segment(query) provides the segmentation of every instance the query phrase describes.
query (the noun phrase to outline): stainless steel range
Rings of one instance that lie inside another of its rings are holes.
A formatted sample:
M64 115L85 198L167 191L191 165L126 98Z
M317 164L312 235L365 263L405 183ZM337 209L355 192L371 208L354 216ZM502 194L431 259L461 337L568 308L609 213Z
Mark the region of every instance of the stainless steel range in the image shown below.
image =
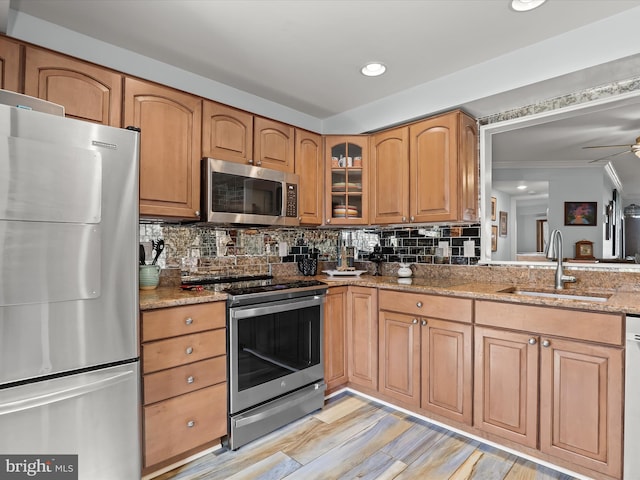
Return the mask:
M229 409L228 430L228 447L233 450L323 406L325 389L323 362L323 340L324 304L327 285L315 280L283 282L270 278L224 284L224 291L228 293L227 310Z
M281 283L271 281L259 286L226 289L229 296L227 302L229 410L228 446L233 450L296 419L322 407L324 403L323 339L324 303L327 285L313 280Z

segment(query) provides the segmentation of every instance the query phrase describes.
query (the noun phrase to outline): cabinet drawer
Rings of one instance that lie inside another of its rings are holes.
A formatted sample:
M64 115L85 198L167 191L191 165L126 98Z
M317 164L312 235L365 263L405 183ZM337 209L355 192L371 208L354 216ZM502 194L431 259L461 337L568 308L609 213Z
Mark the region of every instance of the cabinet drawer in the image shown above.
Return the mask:
M226 354L226 329L218 329L159 341L142 344L142 362L144 374L194 362L208 358Z
M200 304L166 308L141 312L141 338L143 342L193 333L201 331L224 327L226 322L226 302L214 302Z
M226 397L226 382L203 389L148 406L144 407L144 459L145 467L153 465L220 437L226 435L227 424Z
M226 381L226 355L185 365L146 375L145 374L143 379L144 397L144 401L146 405L173 397L219 383Z
M388 290L379 290L379 308L382 310L390 310L412 315L437 318L465 322L472 322L472 300L468 299L426 294L401 292Z
M624 339L623 322L623 314L617 314L525 305L478 300L476 304L476 323L480 324L530 332L610 344L621 345Z

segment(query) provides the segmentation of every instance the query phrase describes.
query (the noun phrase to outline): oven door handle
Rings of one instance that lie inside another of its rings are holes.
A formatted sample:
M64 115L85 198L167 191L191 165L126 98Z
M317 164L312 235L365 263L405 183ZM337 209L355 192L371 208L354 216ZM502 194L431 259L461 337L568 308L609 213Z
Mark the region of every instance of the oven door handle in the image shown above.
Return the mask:
M263 305L240 307L231 307L229 312L232 319L239 319L264 315L268 315L287 311L322 305L323 301L323 296L312 296L314 297L301 299L300 298L270 303L272 304Z
M316 388L305 393L295 398L289 399L288 401L262 411L258 413L237 419L233 419L236 428L252 424L253 423L258 422L268 417L284 411L289 410L300 404L307 402L309 399L318 395L317 389L325 390L327 385L323 383L314 385Z

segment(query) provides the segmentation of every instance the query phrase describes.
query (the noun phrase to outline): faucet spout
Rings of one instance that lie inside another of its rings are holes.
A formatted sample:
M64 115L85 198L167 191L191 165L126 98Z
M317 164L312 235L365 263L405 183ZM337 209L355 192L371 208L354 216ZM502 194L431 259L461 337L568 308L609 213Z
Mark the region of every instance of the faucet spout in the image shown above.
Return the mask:
M551 259L556 258L555 289L559 290L564 289L564 283L576 283L576 279L575 276L565 275L563 271L563 239L561 231L555 228L551 233L550 236L545 253L547 258Z

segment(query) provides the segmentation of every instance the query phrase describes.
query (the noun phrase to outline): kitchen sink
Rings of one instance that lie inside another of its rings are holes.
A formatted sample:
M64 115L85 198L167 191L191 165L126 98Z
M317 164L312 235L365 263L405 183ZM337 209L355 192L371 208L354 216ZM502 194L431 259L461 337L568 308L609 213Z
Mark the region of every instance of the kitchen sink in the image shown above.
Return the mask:
M597 294L589 295L581 293L574 293L565 289L561 293L557 291L534 290L530 290L517 287L511 287L498 292L501 293L507 293L517 295L537 297L544 297L558 299L582 301L599 302L605 302L609 299L610 295L606 294Z

